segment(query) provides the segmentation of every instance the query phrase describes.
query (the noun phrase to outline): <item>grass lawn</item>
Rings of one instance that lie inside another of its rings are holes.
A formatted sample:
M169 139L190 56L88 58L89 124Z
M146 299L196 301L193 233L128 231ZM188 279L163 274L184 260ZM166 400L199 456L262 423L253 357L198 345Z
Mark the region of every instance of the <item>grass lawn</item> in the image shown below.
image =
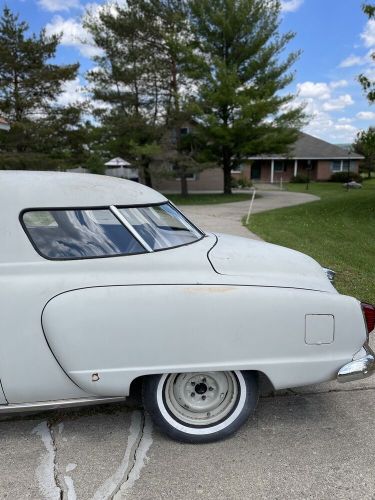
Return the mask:
M340 293L352 295L362 300L375 304L375 179L368 181L364 181L362 189L346 191L341 184L329 183L311 183L309 193L319 195L322 200L299 206L275 210L254 215L248 228L267 241L298 250L311 256L324 266L332 268L337 272L336 281L336 287ZM290 184L287 190L305 192L305 185Z
M246 193L238 193L230 195L220 194L221 193L213 194L189 194L188 197L183 197L178 194L170 194L164 195L170 200L177 205L199 205L216 204L246 201L250 200L252 193L248 192Z

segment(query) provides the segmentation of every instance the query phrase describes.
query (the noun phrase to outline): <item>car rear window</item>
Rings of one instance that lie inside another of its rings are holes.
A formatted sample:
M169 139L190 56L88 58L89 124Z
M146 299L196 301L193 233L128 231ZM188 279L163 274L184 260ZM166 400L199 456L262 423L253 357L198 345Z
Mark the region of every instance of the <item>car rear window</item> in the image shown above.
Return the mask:
M168 203L152 206L121 208L119 210L124 217L149 246L154 251L185 245L196 241L202 238L202 233L195 228L176 208Z
M144 248L125 226L119 221L109 209L73 209L71 210L34 210L25 212L22 218L23 224L34 246L41 255L49 259L76 259L135 254L145 252Z

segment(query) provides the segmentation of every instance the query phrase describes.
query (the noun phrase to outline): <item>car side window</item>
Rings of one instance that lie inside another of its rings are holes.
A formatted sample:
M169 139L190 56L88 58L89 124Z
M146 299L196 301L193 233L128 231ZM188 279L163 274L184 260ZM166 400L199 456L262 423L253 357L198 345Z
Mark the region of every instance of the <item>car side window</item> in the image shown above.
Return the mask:
M33 210L24 212L22 218L23 225L34 246L41 255L49 259L76 259L136 254L145 252L144 248L130 232L119 221L109 209L85 209L59 210Z

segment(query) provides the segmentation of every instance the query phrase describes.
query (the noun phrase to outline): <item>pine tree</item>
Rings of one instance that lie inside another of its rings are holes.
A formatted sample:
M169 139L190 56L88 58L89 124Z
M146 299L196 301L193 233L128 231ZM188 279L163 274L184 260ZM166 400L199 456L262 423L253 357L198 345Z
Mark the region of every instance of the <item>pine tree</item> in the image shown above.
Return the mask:
M6 136L2 135L1 140L1 149L22 154L38 152L40 137L38 132L46 129L48 121L53 129L54 125L50 120L56 110L55 101L63 90L63 83L76 77L79 65L54 65L49 61L54 57L60 38L55 35L48 37L43 29L38 35L27 36L28 24L19 20L19 16L12 13L9 8L5 6L0 19L0 113L11 123L11 130ZM27 168L27 160L24 156L21 162L26 162Z
M155 49L149 42L149 25L139 3L134 0L129 0L127 7L112 6L102 9L98 16L89 13L85 20L85 26L93 37L97 47L101 49L102 54L93 58L97 68L88 72L87 77L90 84L95 104L95 112L103 127L103 133L107 140L105 146L111 153L127 158L135 165L141 167L146 184L151 186L151 177L149 167L151 161L150 152L156 148L156 142L160 135L158 124L160 118L158 77L153 57Z
M289 93L281 92L294 80L290 69L300 54L293 52L280 61L289 42L294 37L293 33L280 34L280 1L274 0L191 0L191 24L196 45L196 51L201 54L201 64L197 82L199 96L197 102L196 115L201 121L200 132L204 137L212 158L217 160L224 170L224 193L231 193L231 171L250 155L266 153L286 153L289 145L295 141L304 116L302 108L291 104L294 96Z
M106 147L114 154L128 158L133 164L141 167L146 184L151 185L151 164L167 169L169 174L180 176L183 192L187 189L186 177L197 165L192 156L192 150L185 147L185 140L181 139L180 131L183 124L190 119L189 107L192 83L187 70L194 58L188 19L187 3L183 0L128 0L126 7L104 8L98 16L89 14L85 24L93 36L96 44L102 51L102 55L95 57L96 69L88 73L99 118L107 135ZM160 172L160 168L153 168L153 174ZM101 110L101 103L106 105Z
M212 166L212 163L204 161L200 157L200 145L198 139L193 133L194 111L192 104L195 89L194 80L194 70L198 62L197 58L194 53L194 47L192 35L189 23L189 2L185 0L143 0L141 9L147 13L151 28L150 33L150 41L155 50L154 59L158 71L160 86L160 106L163 111L164 132L160 142L160 151L155 160L166 168L166 175L180 179L181 196L188 196L188 184L187 180L189 176Z

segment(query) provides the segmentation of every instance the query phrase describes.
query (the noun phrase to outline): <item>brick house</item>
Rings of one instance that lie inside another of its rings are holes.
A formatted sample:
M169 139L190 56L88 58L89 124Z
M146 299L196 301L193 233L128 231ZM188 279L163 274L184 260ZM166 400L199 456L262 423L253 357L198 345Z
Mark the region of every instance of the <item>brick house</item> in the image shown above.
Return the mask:
M338 146L334 145L305 133L300 132L297 140L291 148L288 155L279 155L267 154L250 157L239 166L232 174L234 178L246 177L254 182L278 183L282 180L289 183L293 176L300 175L309 176L311 180L329 180L333 173L342 171L347 172L349 166L352 173L359 173L359 163L363 158L362 156ZM196 191L223 190L223 174L221 168L211 168L191 176L188 180L189 190ZM152 183L156 189L165 192L179 192L180 182L175 179L154 178Z
M327 142L300 131L299 137L293 146L292 146L288 155L262 155L250 157L251 165L244 168L244 173L254 181L271 182L280 182L281 178L286 182L290 181L292 177L297 175L310 176L311 180L324 181L329 179L333 173L342 171L347 172L349 166L351 172L355 173L359 173L359 163L363 156Z

